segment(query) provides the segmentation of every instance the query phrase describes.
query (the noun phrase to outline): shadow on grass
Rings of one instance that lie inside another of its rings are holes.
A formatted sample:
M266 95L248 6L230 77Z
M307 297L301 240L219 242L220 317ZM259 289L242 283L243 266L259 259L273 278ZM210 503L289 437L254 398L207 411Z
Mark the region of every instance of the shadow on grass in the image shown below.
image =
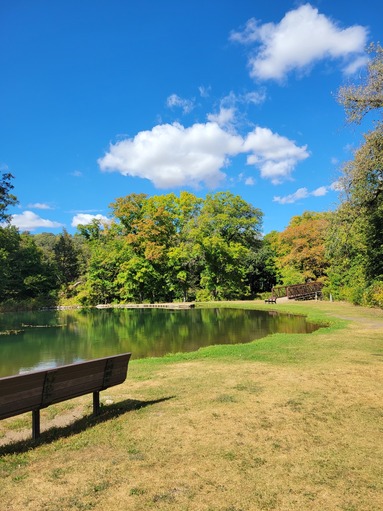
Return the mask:
M31 439L18 441L7 444L0 447L0 456L8 454L13 454L26 452L43 444L48 444L62 438L66 438L82 432L96 425L118 417L126 413L169 400L174 398L174 396L170 396L153 400L145 401L131 399L105 406L101 406L100 411L97 415L90 414L79 419L68 425L61 427L54 427L42 432L40 437L36 440Z

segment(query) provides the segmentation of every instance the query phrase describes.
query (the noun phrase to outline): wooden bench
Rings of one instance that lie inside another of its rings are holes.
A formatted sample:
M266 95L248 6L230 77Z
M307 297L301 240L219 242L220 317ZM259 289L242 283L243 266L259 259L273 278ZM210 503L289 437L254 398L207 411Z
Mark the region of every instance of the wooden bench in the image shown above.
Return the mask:
M125 382L131 353L117 355L63 366L52 369L27 373L8 377L0 378L0 420L27 412L32 411L32 438L37 439L40 434L40 410L52 404L71 399L89 393L93 393L93 413L98 414L100 405L99 396L100 391Z
M265 303L273 303L277 304L276 303L277 298L275 297L271 297L267 299L265 299Z

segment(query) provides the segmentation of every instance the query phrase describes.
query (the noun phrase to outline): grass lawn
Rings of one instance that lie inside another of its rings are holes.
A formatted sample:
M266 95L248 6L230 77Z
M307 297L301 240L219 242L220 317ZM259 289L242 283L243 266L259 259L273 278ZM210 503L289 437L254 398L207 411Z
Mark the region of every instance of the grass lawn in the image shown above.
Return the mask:
M346 511L381 511L383 506L383 312L340 303L310 302L269 305L259 302L244 302L219 305L273 310L308 315L310 320L329 325L312 334L276 334L249 344L203 348L197 352L131 362L126 383L103 392L100 399L114 403L104 406L100 418L91 418L91 395L50 407L41 413L42 437L35 445L30 438L30 414L0 421L0 511L39 510L47 511L94 510L255 511L259 510Z

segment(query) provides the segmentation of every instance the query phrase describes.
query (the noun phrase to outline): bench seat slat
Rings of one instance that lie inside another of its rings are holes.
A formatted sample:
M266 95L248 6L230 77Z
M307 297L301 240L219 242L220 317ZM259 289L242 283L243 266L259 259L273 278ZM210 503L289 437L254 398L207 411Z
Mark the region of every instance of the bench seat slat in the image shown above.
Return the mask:
M45 376L43 371L38 373L31 373L18 376L0 379L0 419L2 419L23 413L39 407L41 403L41 392Z
M4 378L0 378L0 420L30 411L36 411L49 405L90 393L98 392L112 386L120 384L125 381L131 353L124 354L63 366L57 368L18 375Z

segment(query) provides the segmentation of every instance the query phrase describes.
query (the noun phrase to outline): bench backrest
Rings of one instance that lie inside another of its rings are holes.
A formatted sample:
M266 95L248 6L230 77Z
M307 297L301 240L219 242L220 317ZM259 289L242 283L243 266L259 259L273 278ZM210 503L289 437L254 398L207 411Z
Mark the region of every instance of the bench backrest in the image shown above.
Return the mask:
M28 373L4 378L0 378L0 420L26 412L40 409L59 402L93 392L97 392L124 382L126 378L129 360L132 353L124 354L67 365L52 369Z

